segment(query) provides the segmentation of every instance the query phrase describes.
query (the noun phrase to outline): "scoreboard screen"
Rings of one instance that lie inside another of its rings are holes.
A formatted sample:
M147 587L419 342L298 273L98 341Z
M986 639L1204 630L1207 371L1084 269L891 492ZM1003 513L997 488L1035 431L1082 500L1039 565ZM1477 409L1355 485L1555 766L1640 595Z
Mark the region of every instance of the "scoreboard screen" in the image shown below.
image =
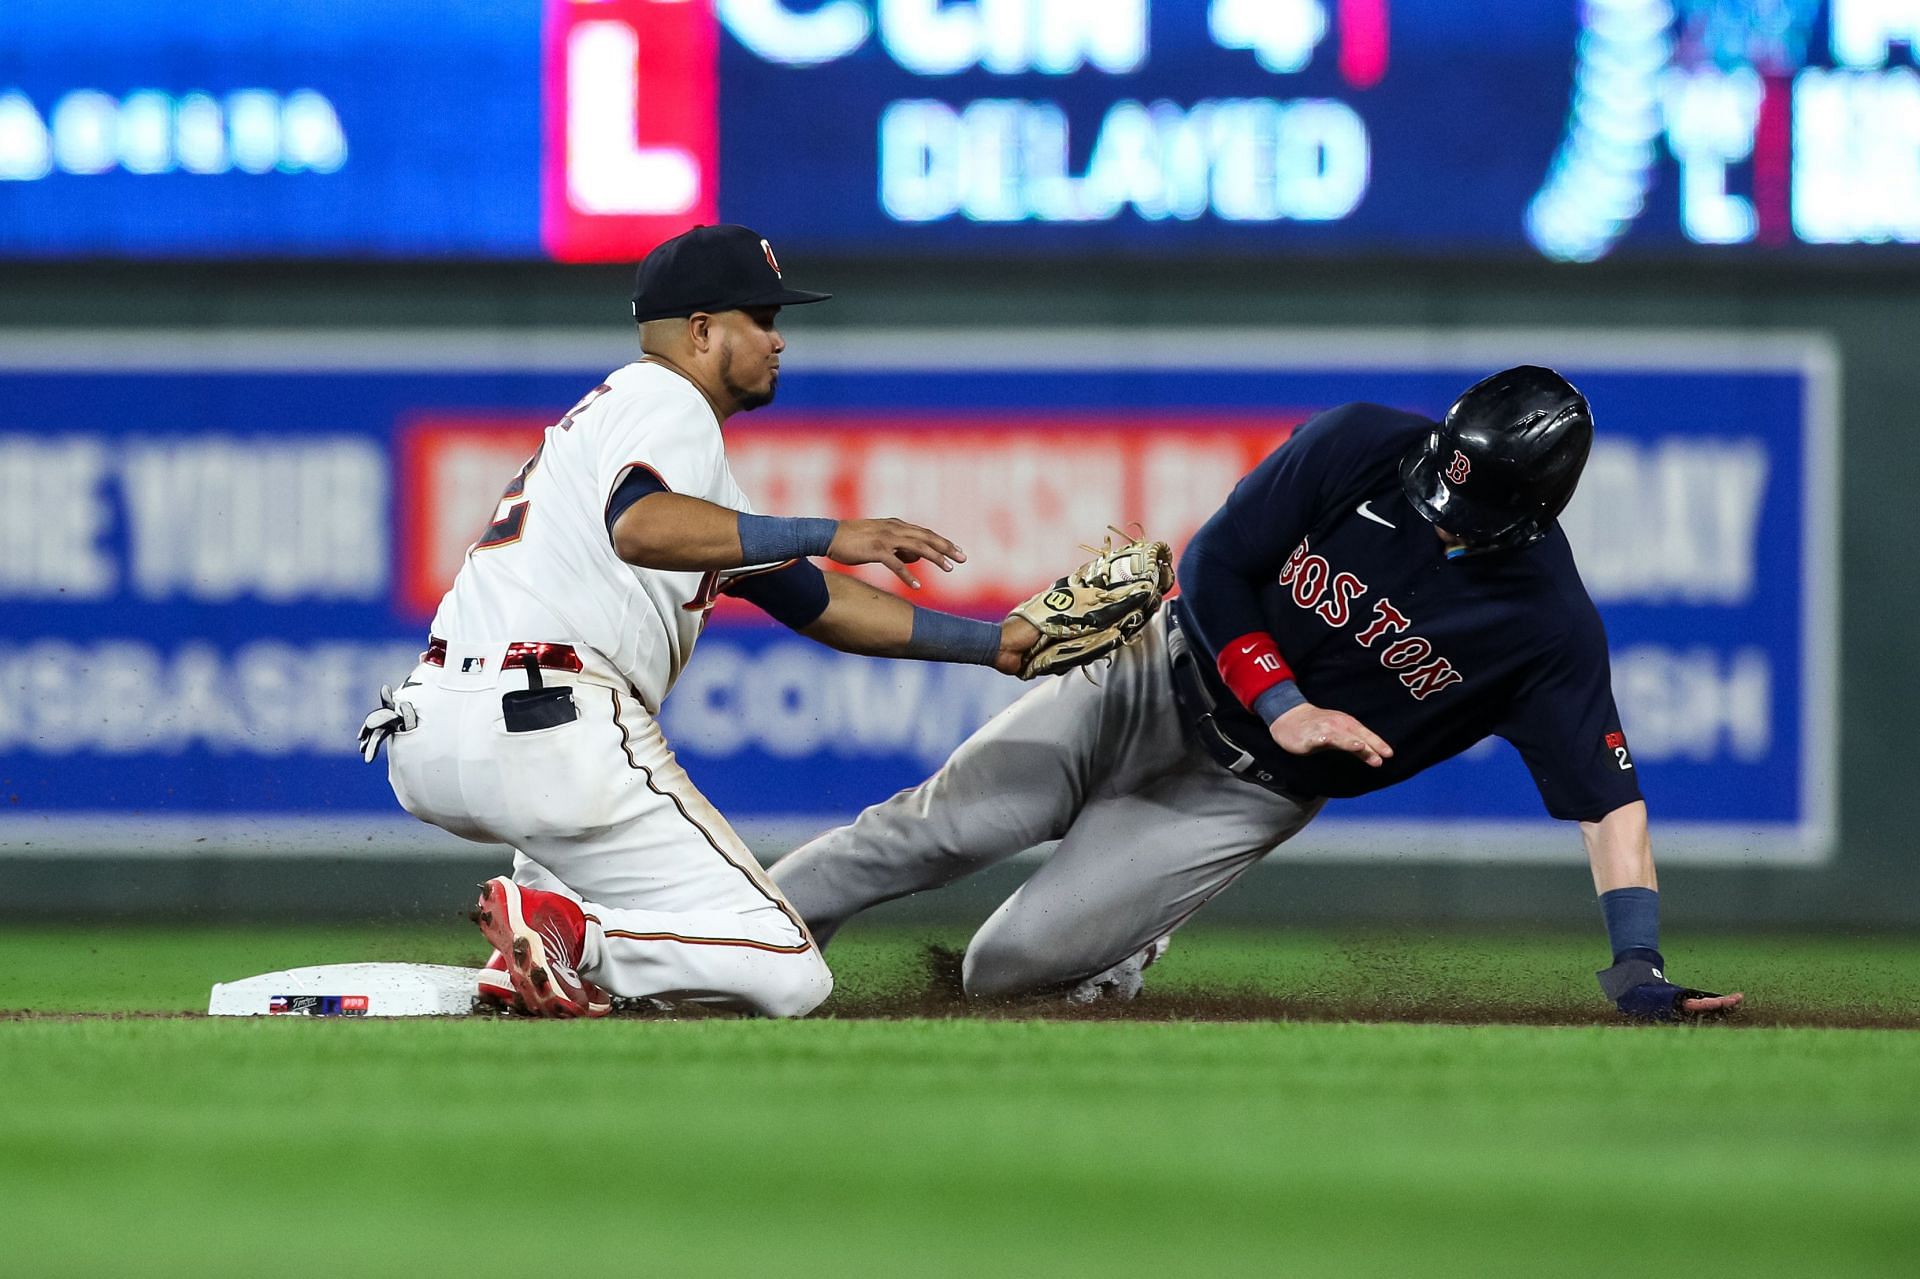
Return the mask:
M1755 257L1920 242L1920 0L278 0L10 0L0 11L0 254L9 257L426 257L624 260L697 221L747 221L793 248L896 256L984 251L1004 255L1440 255L1593 261L1611 255Z

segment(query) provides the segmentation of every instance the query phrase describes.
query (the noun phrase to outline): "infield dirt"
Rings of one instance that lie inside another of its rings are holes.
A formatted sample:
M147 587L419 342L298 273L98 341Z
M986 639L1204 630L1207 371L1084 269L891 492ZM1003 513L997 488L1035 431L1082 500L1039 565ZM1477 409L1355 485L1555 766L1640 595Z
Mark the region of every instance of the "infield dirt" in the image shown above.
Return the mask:
M1577 1026L1614 1025L1634 1029L1601 1000L1470 998L1438 991L1421 998L1365 996L1317 991L1284 994L1249 988L1205 991L1148 989L1134 1000L1101 1000L1078 1006L1058 997L1015 1000L985 1000L965 997L960 984L960 951L929 943L922 954L927 979L921 986L905 985L896 992L855 995L835 1000L827 1010L833 1016L852 1019L893 1019L969 1017L1073 1021L1340 1022L1475 1025ZM1730 1017L1686 1020L1686 1024L1732 1027L1920 1030L1920 1012L1863 1004L1826 1006L1750 1001Z
M1400 962L1372 947L1350 950L1347 957L1368 971L1368 985L1394 993L1367 995L1312 987L1279 993L1253 984L1197 989L1183 983L1157 990L1152 983L1138 999L1073 1004L1058 996L997 1000L966 997L960 981L962 951L942 943L918 943L916 962L889 981L858 983L854 991L837 993L816 1015L842 1020L982 1019L1075 1022L1210 1022L1401 1023L1419 1025L1606 1026L1659 1031L1624 1021L1601 1000L1553 994L1537 998L1468 996L1447 988L1413 952ZM1730 1017L1684 1019L1682 1025L1732 1029L1821 1029L1920 1030L1920 1009L1856 999L1826 1003L1795 999L1751 998ZM72 1011L45 1007L38 1009L0 1009L0 1019L197 1018L205 1014L184 1010ZM620 999L612 1017L622 1020L703 1019L727 1016L692 1005L666 1010ZM485 956L472 955L463 961L478 965ZM499 1016L495 1010L476 1008L484 1016Z
M1076 1007L1058 999L996 1003L963 998L958 980L962 931L847 929L828 953L836 975L836 991L815 1017L862 1019L1259 1022L1264 1021L1550 1026L1625 1026L1600 995L1593 978L1603 944L1588 935L1182 930L1166 960L1152 969L1142 999ZM478 965L485 953L469 924L178 928L90 924L0 930L0 1007L42 1017L66 1014L185 1014L203 1011L212 982L306 964L377 960ZM1747 993L1746 1005L1716 1027L1920 1029L1920 939L1900 936L1706 935L1672 939L1675 972L1690 985Z

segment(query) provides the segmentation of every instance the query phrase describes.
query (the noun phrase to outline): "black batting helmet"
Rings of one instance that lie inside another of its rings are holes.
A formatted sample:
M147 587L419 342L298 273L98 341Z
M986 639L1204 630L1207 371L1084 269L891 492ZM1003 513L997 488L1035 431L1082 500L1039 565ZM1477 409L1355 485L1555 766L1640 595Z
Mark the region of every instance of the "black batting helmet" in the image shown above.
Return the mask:
M1402 458L1401 479L1410 502L1423 516L1477 551L1523 546L1541 539L1572 497L1591 448L1594 428L1590 406L1584 396L1554 370L1522 365L1497 373L1470 387L1450 406L1441 424Z

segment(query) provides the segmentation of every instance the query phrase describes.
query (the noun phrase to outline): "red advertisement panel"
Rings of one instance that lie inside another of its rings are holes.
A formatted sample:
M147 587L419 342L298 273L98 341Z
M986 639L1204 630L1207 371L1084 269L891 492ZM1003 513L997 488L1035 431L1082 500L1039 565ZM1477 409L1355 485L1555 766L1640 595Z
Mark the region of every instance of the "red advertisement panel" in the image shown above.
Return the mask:
M459 417L437 416L416 418L396 434L395 493L407 495L396 509L396 605L402 614L423 620L431 617L458 570L467 550L487 525L505 487L535 450L551 417L478 413Z

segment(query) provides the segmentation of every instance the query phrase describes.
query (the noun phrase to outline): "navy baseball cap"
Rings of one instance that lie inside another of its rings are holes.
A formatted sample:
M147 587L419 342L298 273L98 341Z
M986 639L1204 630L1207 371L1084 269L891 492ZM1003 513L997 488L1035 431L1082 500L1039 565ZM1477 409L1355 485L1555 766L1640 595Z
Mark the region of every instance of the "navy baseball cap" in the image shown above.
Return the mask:
M747 227L736 225L698 226L661 244L648 253L638 267L632 312L636 322L760 306L790 306L827 300L831 294L786 288L778 261L767 239Z

